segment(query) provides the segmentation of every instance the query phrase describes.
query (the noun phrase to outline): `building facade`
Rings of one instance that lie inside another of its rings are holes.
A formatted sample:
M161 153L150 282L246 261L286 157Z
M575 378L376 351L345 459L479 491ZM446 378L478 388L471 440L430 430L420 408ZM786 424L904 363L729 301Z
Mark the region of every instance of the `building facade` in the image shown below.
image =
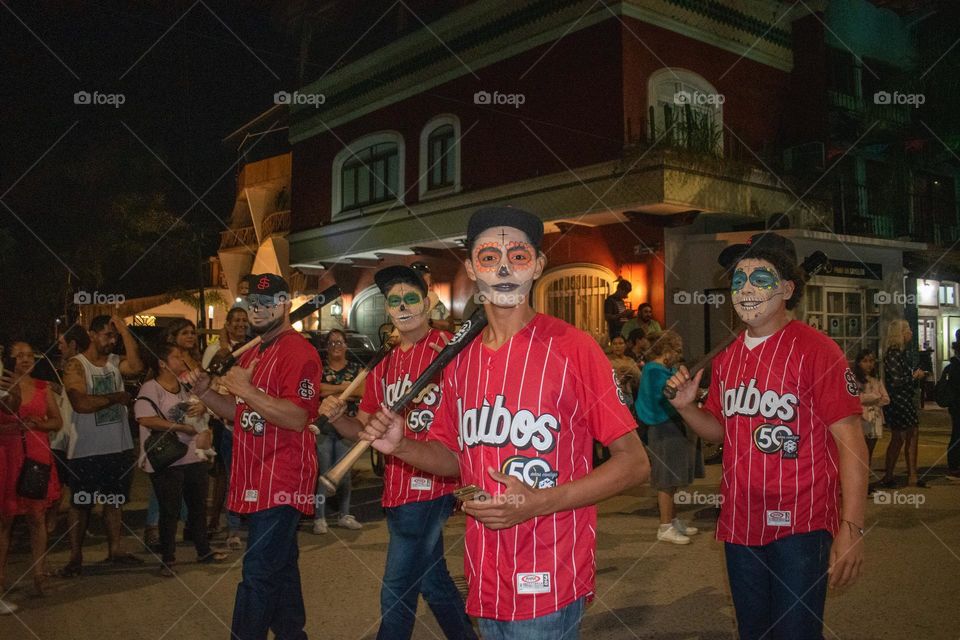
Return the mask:
M817 178L829 168L808 149L828 147L830 131L817 129L816 122L829 122L831 88L817 84L818 99L808 95L810 78L829 65L827 30L816 31L811 22L823 18L778 1L683 2L670 0L624 2L611 6L584 1L512 2L494 0L467 4L413 32L346 63L297 91L323 99L291 106L289 124L291 163L290 264L335 280L344 291L342 324L371 335L386 319L383 300L373 285L372 273L385 265L423 260L431 266L438 296L459 318L473 290L463 270L465 222L474 209L491 204L510 204L536 212L545 221L548 267L533 291L533 305L603 339L602 303L620 276L635 285L628 304L650 301L662 326L677 328L686 339L688 358L704 352L734 327L729 306L704 303L703 292L722 292L726 285L715 260L721 249L774 221L789 228L801 254L824 249L834 261L835 270L812 281L801 314L848 349L879 345L884 320L898 313L883 297L904 292L904 252L927 250L928 244L852 224L845 208L837 225L836 181Z

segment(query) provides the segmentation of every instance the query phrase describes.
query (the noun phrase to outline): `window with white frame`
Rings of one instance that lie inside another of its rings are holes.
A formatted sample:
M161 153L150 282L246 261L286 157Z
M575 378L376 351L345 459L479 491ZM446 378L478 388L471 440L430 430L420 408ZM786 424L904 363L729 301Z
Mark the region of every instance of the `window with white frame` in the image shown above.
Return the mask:
M723 145L723 104L726 98L708 82L696 73L678 68L663 68L651 74L648 83L648 116L651 125L648 134L651 140L655 140L667 145L722 155Z
M421 132L419 161L420 175L419 191L421 196L460 191L460 120L454 115L446 114L435 117L428 122Z
M336 156L333 163L332 186L333 197L332 208L334 215L359 210L368 207L402 200L404 177L404 146L402 136L396 132L384 132L367 136L353 142Z

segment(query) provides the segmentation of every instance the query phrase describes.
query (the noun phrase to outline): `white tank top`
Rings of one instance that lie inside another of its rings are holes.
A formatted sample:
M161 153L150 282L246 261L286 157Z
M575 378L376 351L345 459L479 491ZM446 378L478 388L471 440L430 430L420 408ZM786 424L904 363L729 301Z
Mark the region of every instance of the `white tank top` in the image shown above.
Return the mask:
M133 444L127 416L127 406L112 405L93 413L79 413L74 410L72 418L75 434L70 440L68 454L69 459L122 452L133 448ZM104 367L94 366L83 354L74 357L84 367L86 392L90 395L106 395L124 390L122 377L119 368L120 357L114 353L109 356Z

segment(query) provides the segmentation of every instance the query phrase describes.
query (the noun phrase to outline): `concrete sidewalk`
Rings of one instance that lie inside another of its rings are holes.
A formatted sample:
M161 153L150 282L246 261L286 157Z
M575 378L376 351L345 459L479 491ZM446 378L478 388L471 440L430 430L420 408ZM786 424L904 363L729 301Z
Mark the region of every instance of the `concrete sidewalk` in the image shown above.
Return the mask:
M950 421L944 410L923 411L920 453L921 469L930 485L927 489L900 488L878 502L868 501L866 573L859 584L828 596L825 637L858 640L917 638L932 640L960 639L960 610L956 577L960 572L960 484L942 478ZM642 638L691 639L735 639L733 610L724 570L722 546L712 538L714 511L707 505L718 490L720 466L707 466L707 477L689 488L689 504L681 506L682 515L703 530L690 545L682 547L656 541L657 516L655 498L647 486L606 501L600 506L597 593L585 616L582 637L609 640ZM87 544L85 576L71 580L51 579L47 598L29 600L24 581L5 597L21 606L15 616L0 617L0 639L68 640L90 638L199 639L228 638L235 586L240 576L240 553L224 566L186 564L194 557L192 547L180 547L181 574L175 580L155 577L157 558L144 551L145 568L121 569L96 564L106 554L104 538L94 535ZM306 521L300 534L301 563L310 638L356 640L375 637L378 624L380 579L386 554L387 531L378 503L379 482L366 465L359 470L354 513L367 525L359 533L332 527L326 536L313 536ZM446 531L448 566L455 577L462 576L464 516L452 517ZM145 508L146 479L140 475L128 515L130 546L137 544ZM23 527L19 527L7 576L10 583L30 568ZM414 638L427 639L443 637L424 603ZM67 560L66 540L55 537L49 563L54 569ZM880 470L886 439L874 455L874 470ZM902 458L899 478L906 480Z

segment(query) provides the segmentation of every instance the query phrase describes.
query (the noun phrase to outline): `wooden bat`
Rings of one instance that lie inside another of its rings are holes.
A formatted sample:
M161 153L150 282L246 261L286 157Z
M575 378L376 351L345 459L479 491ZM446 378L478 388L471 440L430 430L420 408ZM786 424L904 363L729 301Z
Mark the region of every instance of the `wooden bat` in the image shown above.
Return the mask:
M345 401L355 393L357 389L363 382L371 370L385 358L391 350L391 348L388 343L384 343L381 348L364 366L357 375L343 391L338 396L340 400ZM324 414L320 414L315 422L308 425L308 429L316 435L320 433L320 428L329 423L328 417Z
M476 338L487 324L487 318L483 307L479 307L463 325L411 386L407 392L388 408L395 413L401 411L407 406L427 387L446 365L450 363L462 350ZM321 475L319 479L328 495L334 495L337 486L343 477L366 451L371 443L365 440L359 440L344 457L325 474Z
M805 283L812 277L824 269L829 263L827 256L821 251L815 251L806 258L800 266L802 273L802 279ZM738 337L739 333L733 333L719 343L689 369L689 374L691 379L702 369L706 367L719 353L725 349ZM663 395L668 399L673 399L678 391L668 383L663 390Z
M291 324L303 319L330 302L340 297L342 293L340 288L336 285L332 285L320 293L312 296L310 300L291 312L290 319ZM211 365L206 371L210 376L222 376L236 364L237 360L242 354L260 344L262 340L261 336L256 336L236 349L228 356L222 360Z

